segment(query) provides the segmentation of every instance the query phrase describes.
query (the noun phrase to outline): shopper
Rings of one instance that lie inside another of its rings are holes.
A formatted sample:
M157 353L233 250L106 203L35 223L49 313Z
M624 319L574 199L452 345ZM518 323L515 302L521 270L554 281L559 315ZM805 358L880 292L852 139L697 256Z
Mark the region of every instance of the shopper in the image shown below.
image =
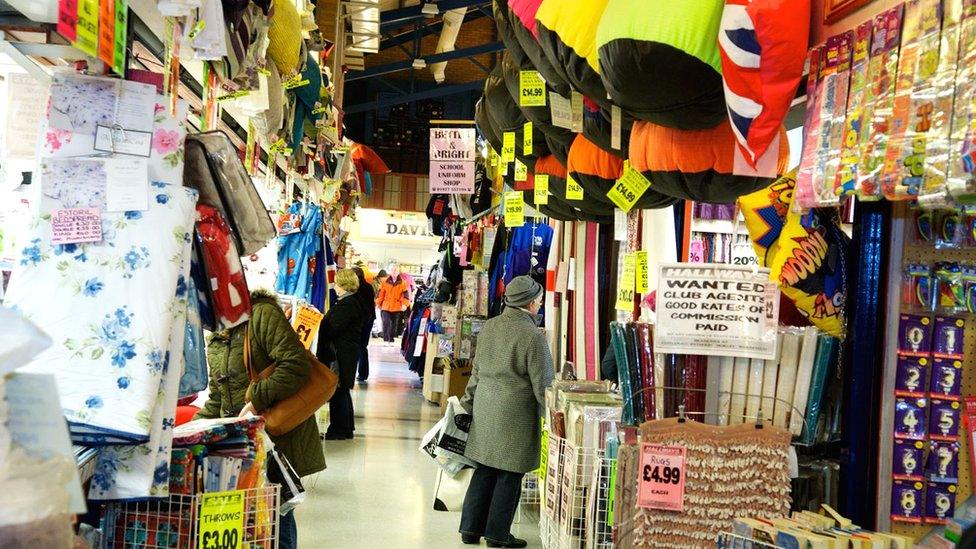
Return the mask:
M372 286L367 281L363 268L357 267L353 269L359 280L359 286L356 292L356 297L360 304L363 314L363 325L361 331L357 380L361 383L365 383L369 376L369 359L368 346L372 329L376 316L375 293Z
M505 309L501 315L487 321L478 338L473 370L462 404L473 416L465 456L478 463L464 499L460 529L462 541L466 544L478 544L483 535L489 547L526 547L526 541L513 537L510 531L519 500L523 475L538 467L541 435L540 420L546 388L553 382L554 376L551 354L545 336L538 328L540 317L537 313L543 304L544 292L543 287L528 276L518 276L510 282L505 291Z
M407 284L400 275L398 266L392 265L389 271L389 275L380 287L379 293L376 299L376 304L380 306L383 326L383 337L385 342L393 343L397 333L396 328L403 313L409 305Z
M252 310L249 322L212 336L207 349L207 358L210 371L210 394L205 406L196 414L196 418L234 417L249 412L257 413L294 394L302 387L310 374L311 368L305 349L272 294L262 291L251 293ZM315 418L311 417L298 427L282 436L272 438L276 448L285 456L299 476L307 476L325 469L325 459ZM280 517L279 548L292 549L297 547L297 529L293 512ZM258 374L271 365L275 366L274 375L250 384L243 354L245 336L250 338L251 353L250 362ZM283 480L271 478L272 483Z
M334 396L329 400L330 414L330 424L325 436L326 440L340 440L351 439L355 430L353 405L350 392L355 381L357 365L360 353L362 333L364 324L362 306L357 294L360 282L356 273L348 268L337 271L335 279L338 301L329 310L320 324L317 355L320 361L333 367L338 374L339 383Z

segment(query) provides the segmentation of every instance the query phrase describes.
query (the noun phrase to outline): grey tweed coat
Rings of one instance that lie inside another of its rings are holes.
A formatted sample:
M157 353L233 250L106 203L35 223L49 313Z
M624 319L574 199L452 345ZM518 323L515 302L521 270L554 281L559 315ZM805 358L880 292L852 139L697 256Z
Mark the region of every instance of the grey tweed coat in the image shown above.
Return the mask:
M540 420L544 405L544 395L554 378L551 354L546 338L537 327L536 316L522 309L507 307L501 315L487 321L478 337L472 373L462 404L466 410L472 412L472 422L464 455L480 464L507 471L524 473L536 469L539 463L541 430Z

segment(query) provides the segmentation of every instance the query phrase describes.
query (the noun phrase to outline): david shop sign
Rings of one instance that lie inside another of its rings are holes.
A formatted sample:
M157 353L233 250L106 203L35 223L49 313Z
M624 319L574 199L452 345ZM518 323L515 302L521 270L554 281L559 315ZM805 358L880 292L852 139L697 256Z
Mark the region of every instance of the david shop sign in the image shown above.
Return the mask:
M435 237L426 224L417 221L395 220L388 220L385 225L386 228L385 233L386 236L412 236Z

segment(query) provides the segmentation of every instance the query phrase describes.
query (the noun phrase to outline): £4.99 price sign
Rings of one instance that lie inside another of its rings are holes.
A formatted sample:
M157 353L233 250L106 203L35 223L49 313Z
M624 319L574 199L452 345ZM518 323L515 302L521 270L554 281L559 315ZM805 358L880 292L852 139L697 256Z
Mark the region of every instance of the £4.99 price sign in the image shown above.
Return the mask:
M231 491L202 494L198 538L198 549L241 549L244 531L244 507L245 491Z
M684 505L686 448L681 446L670 446L647 443L643 443L641 447L640 458L638 497L637 503L639 507L674 511L683 511Z

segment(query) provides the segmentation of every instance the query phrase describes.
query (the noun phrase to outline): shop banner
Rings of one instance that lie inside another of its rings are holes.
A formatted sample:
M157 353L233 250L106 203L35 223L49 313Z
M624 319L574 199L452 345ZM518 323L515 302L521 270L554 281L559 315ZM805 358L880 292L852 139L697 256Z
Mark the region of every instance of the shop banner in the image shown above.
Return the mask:
M245 514L245 491L237 491L206 493L201 495L201 502L198 539L198 549L207 549L220 548L235 549L243 547Z
M757 269L752 267L718 264L671 263L661 265L657 294L657 324L654 334L655 351L663 353L745 357L770 360L776 358L779 289L769 278L769 269Z
M638 507L649 509L658 509L682 512L684 508L686 448L682 446L673 446L644 443L641 445L639 482L637 503Z
M615 308L621 311L632 312L634 307L635 284L636 272L636 254L632 253L625 253L623 259L623 266L619 283L618 288Z
M430 161L429 180L431 193L464 194L470 194L474 192L474 187L476 152L476 130L472 128L449 128L435 127L430 129Z

